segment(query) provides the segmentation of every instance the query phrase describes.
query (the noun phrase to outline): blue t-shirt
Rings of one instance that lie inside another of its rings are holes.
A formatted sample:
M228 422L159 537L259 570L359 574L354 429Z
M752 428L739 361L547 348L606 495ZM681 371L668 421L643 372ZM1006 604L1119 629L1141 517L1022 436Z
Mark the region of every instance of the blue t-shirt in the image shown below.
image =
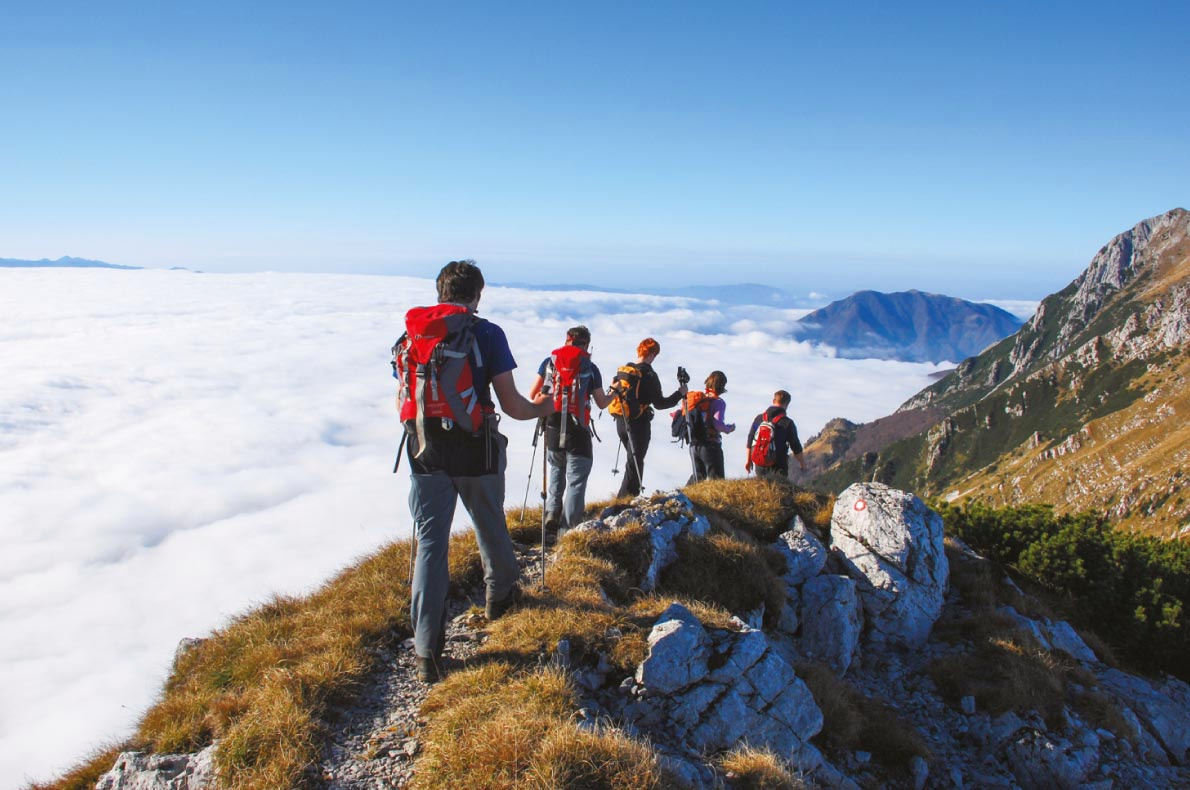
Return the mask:
M475 324L473 329L481 359L472 361L473 380L479 395L480 402L487 406L494 406L490 388L492 378L506 372L514 370L517 366L503 329L497 325L481 318Z

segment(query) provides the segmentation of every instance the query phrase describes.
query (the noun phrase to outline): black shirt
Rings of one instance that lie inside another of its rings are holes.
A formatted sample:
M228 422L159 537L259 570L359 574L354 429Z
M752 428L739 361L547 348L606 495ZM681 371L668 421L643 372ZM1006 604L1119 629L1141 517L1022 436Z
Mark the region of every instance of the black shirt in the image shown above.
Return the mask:
M774 424L773 439L773 444L778 455L776 467L788 473L788 453L799 454L803 452L803 448L798 437L796 426L783 409L777 406L770 406L766 411L756 416L752 424L747 437L747 447L751 449L757 431L761 422L767 419Z

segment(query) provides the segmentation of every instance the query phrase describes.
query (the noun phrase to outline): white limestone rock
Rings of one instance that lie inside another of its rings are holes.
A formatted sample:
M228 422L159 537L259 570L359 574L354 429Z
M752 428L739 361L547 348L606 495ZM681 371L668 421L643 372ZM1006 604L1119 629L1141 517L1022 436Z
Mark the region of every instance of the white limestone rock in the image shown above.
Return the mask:
M823 717L806 684L797 677L792 667L772 648L763 632L736 621L739 631L705 629L686 608L673 603L655 626L649 636L650 654L636 670L636 682L622 715L651 738L708 753L732 748L743 737L752 745L787 755L799 753L822 727Z
M214 744L195 754L181 754L159 755L142 752L125 752L120 754L112 768L97 781L96 790L204 790L215 787Z
M832 517L831 550L841 560L847 574L856 580L868 627L868 637L874 641L916 647L924 643L941 612L948 581L948 565L943 546L943 525L940 517L915 496L878 483L857 483L845 490L837 500Z
M858 653L863 623L856 582L849 577L825 574L810 579L802 586L800 620L803 626L797 644L799 653L805 658L825 663L840 675L845 673Z
M1065 740L1053 740L1047 734L1033 730L1028 730L1009 744L1006 750L1007 761L1017 780L1025 790L1074 790L1081 787L1099 764L1099 752L1095 746L1073 744Z
M636 673L637 682L660 694L672 694L701 680L709 674L710 641L704 627L689 610L678 604L673 604L661 616L648 637L649 653L645 660L638 666Z
M779 536L773 547L785 558L787 569L782 578L788 587L795 588L822 572L828 556L828 550L813 533L809 532L800 518L795 516L790 525L790 529Z
M1114 695L1133 712L1144 726L1161 744L1173 762L1185 766L1190 760L1190 685L1171 677L1151 682L1115 669L1105 669L1097 674L1101 687Z

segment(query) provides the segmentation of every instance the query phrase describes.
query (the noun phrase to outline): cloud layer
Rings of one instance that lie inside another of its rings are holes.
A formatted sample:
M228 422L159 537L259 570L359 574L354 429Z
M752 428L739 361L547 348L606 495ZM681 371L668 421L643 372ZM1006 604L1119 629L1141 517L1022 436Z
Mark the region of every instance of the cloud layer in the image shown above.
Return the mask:
M390 474L399 432L388 360L406 308L435 299L431 280L391 277L279 274L217 275L159 271L23 270L0 273L0 350L5 374L0 380L0 631L0 786L50 777L100 742L126 735L159 690L178 640L205 634L271 594L306 592L355 559L409 532L406 473ZM683 298L490 288L485 292L480 313L504 326L518 361L517 382L525 390L542 358L562 342L566 327L582 321L593 329L593 356L607 379L646 335L662 341L658 370L669 387L680 363L699 381L716 367L728 373L728 419L745 425L779 387L793 392L792 414L804 439L836 415L862 421L886 414L927 383L936 366L871 360L843 360L788 338L801 310L736 307ZM667 420L658 423L644 478L648 489L680 486L689 474L688 456L668 443ZM520 505L529 477L532 425L505 419L501 429L510 436L509 506ZM599 499L614 492L615 429L603 414L589 496ZM729 475L743 474L743 430L725 441Z

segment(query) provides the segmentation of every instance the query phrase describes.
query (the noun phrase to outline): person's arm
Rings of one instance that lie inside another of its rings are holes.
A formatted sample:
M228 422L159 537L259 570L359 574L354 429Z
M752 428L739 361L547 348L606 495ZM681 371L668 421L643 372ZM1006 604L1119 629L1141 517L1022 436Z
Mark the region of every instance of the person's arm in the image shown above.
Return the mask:
M591 398L599 409L605 409L616 399L614 395L610 395L605 389L602 384L602 377L597 367L592 366Z
M682 385L674 392L668 396L664 396L660 380L655 371L651 370L649 374L642 383L642 401L649 403L657 410L663 410L671 408L679 403L688 391L687 385Z
M749 430L746 441L746 461L745 468L747 472L751 472L753 468L753 463L751 457L751 450L759 424L763 418L763 413L755 418Z
M601 388L594 388L591 393L592 399L599 409L605 409L615 400L614 396L608 394L607 391Z
M530 387L528 393L528 399L535 400L544 387L546 370L549 361L547 357L539 367L539 370Z
M719 397L710 415L712 426L718 431L722 433L733 433L735 429L735 424L727 424L725 421L725 402Z
M517 390L512 371L496 374L491 380L491 384L505 414L515 420L529 420L552 414L554 410L553 400L539 392L530 399L525 397Z
M795 423L790 419L789 422L789 432L788 445L803 472L807 469L803 456L803 449L798 436Z

